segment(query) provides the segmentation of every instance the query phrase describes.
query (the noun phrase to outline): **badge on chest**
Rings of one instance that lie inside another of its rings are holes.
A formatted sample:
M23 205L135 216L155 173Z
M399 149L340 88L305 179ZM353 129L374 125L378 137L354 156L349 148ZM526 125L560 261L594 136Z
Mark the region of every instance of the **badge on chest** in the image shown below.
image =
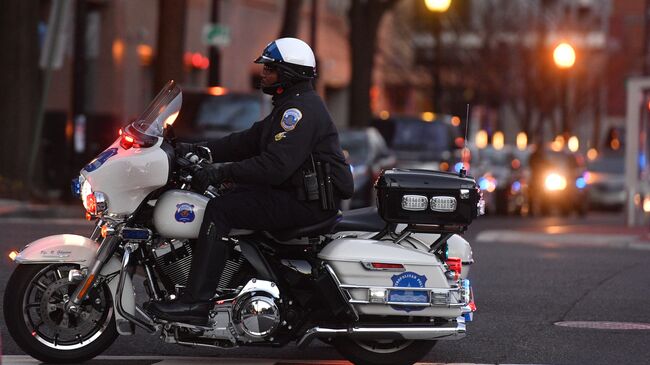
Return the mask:
M300 110L296 108L290 108L285 111L282 117L281 123L281 127L286 131L290 131L294 129L302 117L302 114Z

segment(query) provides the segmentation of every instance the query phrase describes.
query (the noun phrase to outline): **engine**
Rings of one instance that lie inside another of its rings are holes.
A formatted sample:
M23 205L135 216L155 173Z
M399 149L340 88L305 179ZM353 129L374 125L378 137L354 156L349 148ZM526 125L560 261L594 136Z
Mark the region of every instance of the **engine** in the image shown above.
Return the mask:
M193 247L193 242L189 240L181 240L174 239L161 242L153 251L153 255L155 259L157 268L163 282L171 291L177 288L186 286L191 266ZM216 290L223 291L231 288L236 284L235 280L242 267L244 260L243 254L236 248L231 253L230 257L226 262L225 267Z

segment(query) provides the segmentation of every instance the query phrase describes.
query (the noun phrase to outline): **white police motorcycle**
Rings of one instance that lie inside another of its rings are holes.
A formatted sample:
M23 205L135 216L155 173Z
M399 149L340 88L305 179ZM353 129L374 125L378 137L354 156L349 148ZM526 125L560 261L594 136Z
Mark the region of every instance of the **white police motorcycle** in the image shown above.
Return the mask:
M475 307L467 275L473 260L470 245L458 235L482 212L483 203L473 178L462 175L418 170L392 170L384 172L377 183L379 210L363 209L336 216L317 225L276 232L232 231L227 240L232 252L218 286L206 326L168 322L152 317L139 304L177 297L186 285L193 247L208 200L217 192L213 188L203 193L191 191L191 174L212 159L207 149L195 155L175 156L172 125L183 103L180 88L171 80L138 120L126 127L117 140L83 169L73 185L89 215L97 221L90 237L67 234L44 237L25 246L14 259L18 265L7 284L4 300L5 321L12 337L27 354L45 362L76 363L92 358L107 349L119 335L133 335L136 327L159 335L165 343L226 349L241 346L306 346L315 338L333 344L348 360L365 364L412 364L427 354L437 341L462 338ZM136 298L133 284L134 275L142 275L147 298Z

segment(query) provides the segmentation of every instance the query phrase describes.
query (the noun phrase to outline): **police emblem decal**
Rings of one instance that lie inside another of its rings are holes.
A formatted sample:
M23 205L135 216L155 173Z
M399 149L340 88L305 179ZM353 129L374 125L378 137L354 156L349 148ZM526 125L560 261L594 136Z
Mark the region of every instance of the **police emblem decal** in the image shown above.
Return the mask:
M296 108L290 108L285 111L282 118L281 123L282 128L286 131L290 131L294 129L299 121L302 117L302 114L300 110Z
M93 160L87 165L82 169L88 172L91 172L97 169L103 165L107 160L118 153L118 149L116 148L111 148L106 150L100 154Z
M388 300L392 302L413 303L429 303L429 294L423 291L401 290L401 288L409 287L416 288L424 288L427 280L426 276L411 272L405 272L398 275L393 275L391 278L394 287L399 287L400 290L393 289L388 292ZM424 307L405 306L401 305L399 306L391 306L393 309L406 312L423 310Z
M274 137L274 138L276 142L281 140L285 138L286 136L286 132L279 132L281 133L277 133Z
M194 221L195 217L194 209L194 205L187 203L176 204L177 208L175 214L175 220L179 222L185 223L189 223Z

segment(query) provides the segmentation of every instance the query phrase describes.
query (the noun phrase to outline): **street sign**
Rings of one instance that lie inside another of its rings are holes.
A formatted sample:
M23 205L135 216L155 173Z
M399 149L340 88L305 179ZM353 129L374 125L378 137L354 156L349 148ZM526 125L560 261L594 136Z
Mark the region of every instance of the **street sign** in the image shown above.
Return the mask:
M205 45L221 47L229 45L231 40L230 35L230 28L225 25L217 23L208 23L204 25L202 35L202 40Z

